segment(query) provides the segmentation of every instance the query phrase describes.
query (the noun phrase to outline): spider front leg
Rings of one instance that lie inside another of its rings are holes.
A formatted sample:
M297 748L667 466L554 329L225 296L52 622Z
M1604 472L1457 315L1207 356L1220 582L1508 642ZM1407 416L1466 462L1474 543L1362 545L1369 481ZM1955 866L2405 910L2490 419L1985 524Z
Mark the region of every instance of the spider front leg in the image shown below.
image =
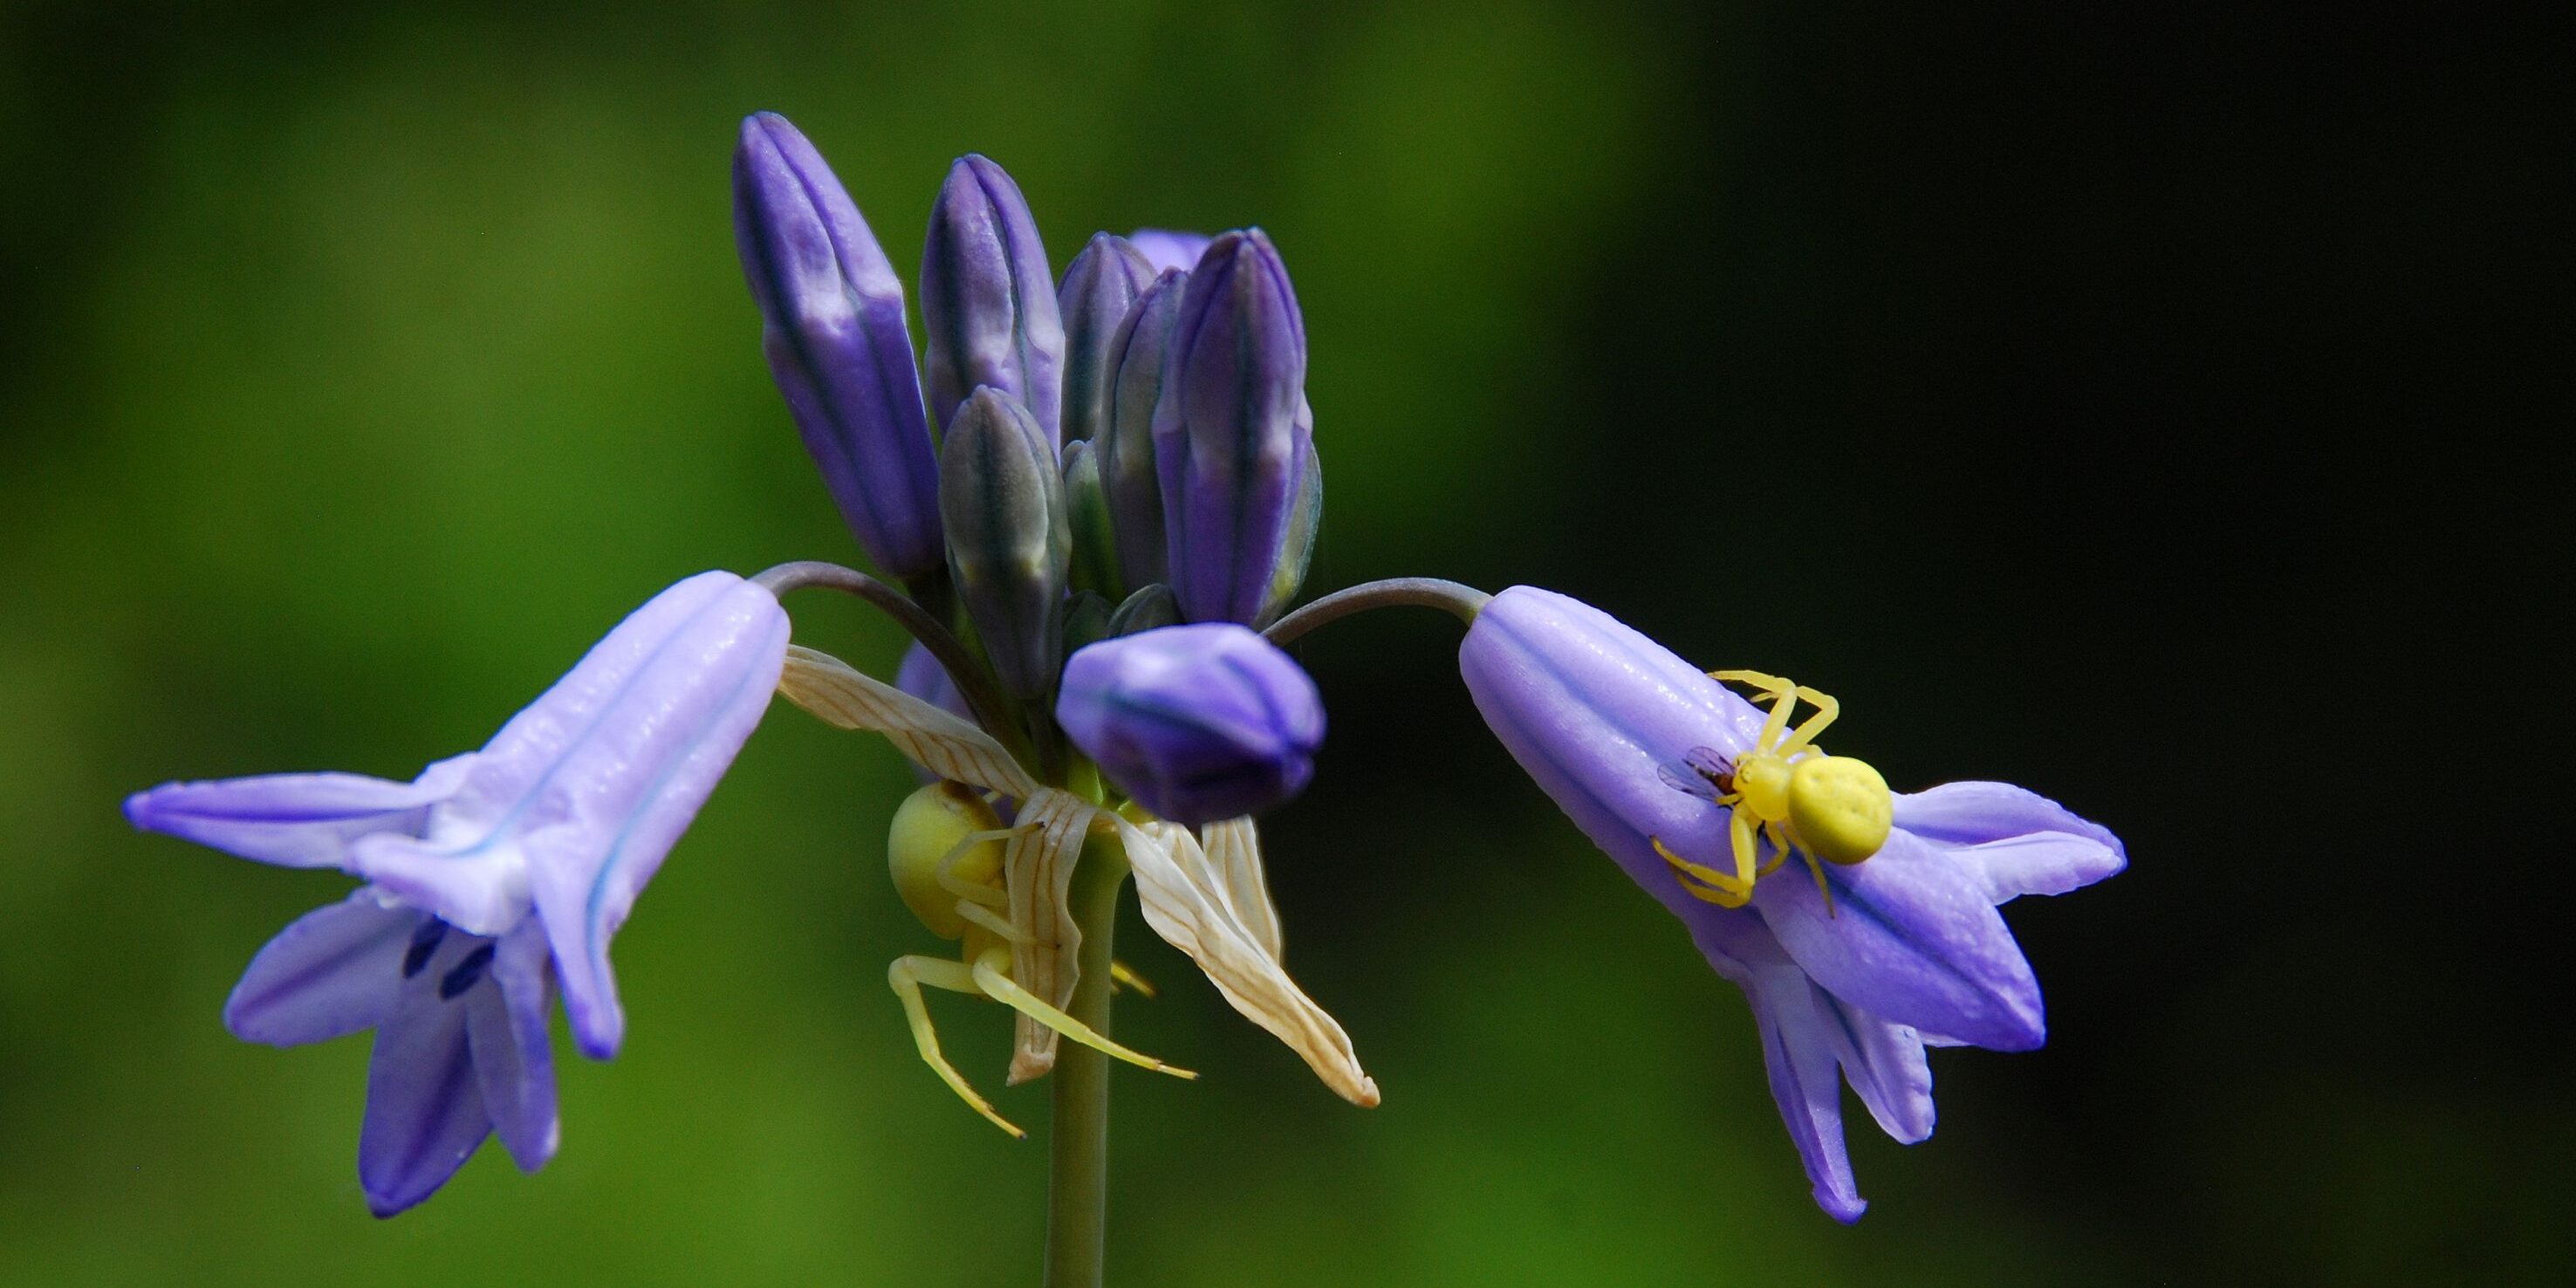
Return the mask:
M971 979L975 990L1008 1005L1067 1038L1120 1060L1187 1080L1196 1079L1197 1073L1142 1054L1118 1044L1078 1020L1027 991L1008 976L1009 949L997 946L980 954L971 970Z
M1818 709L1777 749L1780 755L1792 755L1811 746L1815 738L1836 719L1839 713L1839 704L1836 699L1811 687L1799 686L1794 693Z
M1729 831L1735 871L1732 875L1680 857L1655 837L1649 837L1653 849L1683 878L1683 888L1698 899L1727 908L1740 908L1749 903L1758 874L1755 867L1756 851L1751 813L1739 805L1730 811Z
M1790 680L1760 672L1741 670L1709 671L1709 676L1720 681L1741 683L1758 690L1763 698L1772 703L1764 725L1755 743L1757 749L1774 749L1778 746L1800 691Z
M971 969L961 962L908 954L893 961L888 968L888 982L901 1001L921 1057L947 1085L981 1115L1016 1138L1025 1138L1026 1132L1000 1116L990 1103L974 1090L943 1056L921 992L924 984L950 991L972 994L984 994Z

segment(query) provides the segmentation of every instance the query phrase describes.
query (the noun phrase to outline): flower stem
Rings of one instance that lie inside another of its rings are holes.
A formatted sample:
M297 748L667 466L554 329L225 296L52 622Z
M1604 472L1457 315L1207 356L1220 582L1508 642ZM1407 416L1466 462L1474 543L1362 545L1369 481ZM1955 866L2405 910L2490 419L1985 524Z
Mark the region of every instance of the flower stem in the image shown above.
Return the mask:
M1103 1281L1107 1187L1110 1059L1092 1048L1067 1041L1061 1043L1051 1078L1053 1085L1049 1211L1044 1288L1099 1288ZM1082 937L1078 951L1079 975L1067 1011L1105 1037L1110 1033L1113 937L1119 891L1129 871L1124 852L1112 834L1098 834L1087 841L1071 878L1068 903Z
M887 614L916 639L940 663L983 728L1010 748L1023 748L1026 740L1014 715L1017 708L993 685L971 651L932 613L896 587L853 569L823 561L796 561L773 566L749 579L778 596L806 587L825 587L858 597ZM944 585L944 580L925 584L925 590Z
M1451 613L1469 624L1493 596L1460 583L1436 578L1399 578L1376 581L1346 588L1310 602L1267 628L1262 634L1273 644L1284 645L1316 628L1349 615L1381 607L1401 605L1435 607Z

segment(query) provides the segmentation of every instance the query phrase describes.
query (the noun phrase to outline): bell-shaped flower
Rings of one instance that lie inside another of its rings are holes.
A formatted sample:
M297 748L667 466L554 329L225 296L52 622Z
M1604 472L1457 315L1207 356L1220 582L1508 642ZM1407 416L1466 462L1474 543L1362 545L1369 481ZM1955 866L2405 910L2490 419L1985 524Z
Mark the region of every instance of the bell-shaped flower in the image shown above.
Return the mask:
M1034 417L1052 454L1061 444L1061 402L1066 338L1042 241L1022 193L1002 167L978 154L956 161L935 203L924 247L921 287L930 409L940 424L946 426L976 387L990 387L1019 399Z
M1072 655L1055 705L1058 724L1114 785L1157 815L1193 827L1268 811L1300 794L1310 780L1326 722L1315 682L1286 653L1247 628L1230 623L1207 623L1150 630L1101 641Z
M2110 832L2018 787L1960 782L1887 799L1875 850L1801 866L1773 840L1753 888L1731 899L1708 878L1723 880L1737 812L1756 809L1740 782L1724 796L1695 777L1754 765L1779 727L1760 709L1635 630L1564 595L1518 586L1495 597L1474 620L1461 651L1461 670L1481 714L1518 762L1598 846L1686 923L1714 968L1744 988L1762 1026L1774 1092L1827 1210L1848 1221L1861 1210L1843 1153L1833 1072L1838 1065L1882 1125L1900 1140L1920 1139L1932 1126L1924 1041L2025 1051L2045 1041L2039 986L1995 906L2021 894L2063 893L2121 870L2126 854ZM1787 830L1792 849L1820 844ZM1802 748L1795 759L1835 760Z
M1225 234L1213 241L1188 279L1172 330L1152 430L1168 548L1169 581L1188 619L1264 626L1294 597L1311 540L1311 507L1320 505L1320 490L1303 487L1315 470L1312 419L1304 394L1307 354L1300 312L1283 263L1266 236L1256 229Z
M764 322L764 349L774 376L832 497L864 550L888 574L907 581L939 568L943 553L937 498L937 465L906 325L903 287L865 220L815 148L783 116L763 112L745 119L733 167L736 237L745 275Z
M769 590L727 572L710 572L679 582L631 614L550 689L506 724L481 751L435 764L410 784L336 773L294 774L166 785L129 798L125 811L136 827L176 835L255 860L295 867L335 866L372 881L381 894L474 936L504 940L534 924L543 934L578 1046L592 1058L609 1058L621 1042L625 1020L607 958L608 945L640 893L756 725L780 674L789 634L787 617Z
M387 1218L428 1198L494 1133L525 1172L541 1169L558 1148L559 1128L548 1024L552 990L544 933L532 920L498 939L468 934L369 887L294 921L255 956L227 1004L224 1022L244 1041L284 1046L318 1042L369 1029L376 1030L359 1151L359 1175L370 1209Z

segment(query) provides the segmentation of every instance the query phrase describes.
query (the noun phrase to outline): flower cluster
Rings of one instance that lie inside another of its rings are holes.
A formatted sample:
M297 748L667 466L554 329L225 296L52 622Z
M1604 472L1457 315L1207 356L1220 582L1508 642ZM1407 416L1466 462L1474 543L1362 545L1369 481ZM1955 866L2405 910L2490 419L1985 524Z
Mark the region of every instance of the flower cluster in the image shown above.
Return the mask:
M1585 834L1685 923L1712 968L1745 990L1761 1033L1773 1093L1825 1210L1848 1221L1863 1209L1841 1144L1839 1081L1900 1141L1932 1130L1927 1045L2030 1049L2045 1037L2037 983L1995 907L2021 894L2064 892L2119 870L2125 855L2110 833L2027 791L1979 782L1893 794L1875 769L1816 744L1839 708L1824 693L1756 672L1703 673L1597 609L1526 586L1490 596L1442 581L1373 582L1297 608L1323 497L1302 317L1280 252L1262 232L1096 234L1057 278L1021 190L988 158L956 161L934 205L918 281L923 345L916 351L901 278L821 154L783 117L745 120L733 168L737 246L778 388L832 499L879 576L818 562L687 578L635 611L479 751L435 763L409 783L323 772L165 785L128 800L133 823L272 865L341 868L365 884L289 926L252 960L224 1015L242 1039L287 1045L376 1030L359 1170L372 1209L386 1216L424 1200L491 1134L533 1172L559 1140L549 1038L556 996L582 1053L609 1059L625 1032L608 943L777 692L833 726L883 734L924 778L888 827L888 874L907 908L954 952L898 956L887 972L924 1062L979 1114L1019 1132L940 1051L924 988L1002 1001L1016 1016L1010 1081L1049 1075L1064 1041L1165 1074L1193 1076L1108 1036L1109 917L1077 890L1133 875L1146 922L1345 1099L1379 1102L1344 1030L1288 977L1254 817L1294 798L1312 777L1325 726L1317 687L1279 645L1346 613L1397 602L1444 607L1468 622L1460 673L1494 734ZM916 638L889 684L790 638L780 595L810 586L859 594ZM1752 685L1767 711L1722 683Z

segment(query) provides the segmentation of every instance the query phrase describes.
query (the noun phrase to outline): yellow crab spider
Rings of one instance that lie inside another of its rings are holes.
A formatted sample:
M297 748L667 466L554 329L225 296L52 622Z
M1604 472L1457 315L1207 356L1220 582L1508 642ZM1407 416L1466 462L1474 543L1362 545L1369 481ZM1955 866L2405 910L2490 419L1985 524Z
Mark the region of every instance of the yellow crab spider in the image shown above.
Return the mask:
M888 983L902 1003L921 1058L968 1106L1016 1138L1026 1133L1007 1120L958 1073L942 1054L921 990L925 986L985 997L1006 1004L1067 1038L1131 1064L1189 1080L1196 1074L1121 1046L1023 988L1010 977L1011 945L1026 939L1000 912L1009 905L1003 882L1004 842L1014 835L977 793L949 781L921 787L896 810L889 832L889 870L899 895L925 927L943 939L963 941L958 959L906 954L888 966ZM1127 982L1151 995L1134 972L1123 972Z
M1711 679L1747 685L1771 704L1753 749L1737 756L1731 764L1711 748L1693 748L1680 764L1660 767L1660 776L1668 785L1730 809L1729 830L1734 869L1731 873L1685 859L1651 836L1649 841L1694 898L1737 909L1750 902L1756 880L1776 869L1794 850L1806 861L1830 912L1833 900L1820 861L1849 865L1865 861L1882 847L1892 826L1892 795L1877 770L1855 758L1827 756L1813 741L1840 714L1838 701L1819 691L1758 671L1710 671ZM1773 846L1773 859L1756 869L1757 833ZM1792 731L1788 724L1801 698L1816 710Z

